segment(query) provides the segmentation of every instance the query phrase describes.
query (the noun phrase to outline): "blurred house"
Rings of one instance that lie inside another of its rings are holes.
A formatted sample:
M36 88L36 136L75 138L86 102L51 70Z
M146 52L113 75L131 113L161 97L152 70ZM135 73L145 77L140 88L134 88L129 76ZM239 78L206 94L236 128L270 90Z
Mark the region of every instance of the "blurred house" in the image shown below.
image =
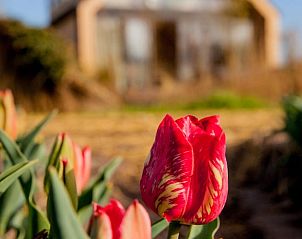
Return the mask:
M63 37L69 40L74 46L80 66L87 72L114 79L118 89L122 90L132 85L141 87L159 84L164 75L168 75L175 79L180 80L202 79L203 76L208 74L220 77L230 72L239 72L247 70L253 66L262 67L277 67L279 62L279 49L280 45L279 26L279 13L269 0L169 0L52 0L52 24ZM241 2L243 7L236 10L246 13L239 16L233 12L235 2Z

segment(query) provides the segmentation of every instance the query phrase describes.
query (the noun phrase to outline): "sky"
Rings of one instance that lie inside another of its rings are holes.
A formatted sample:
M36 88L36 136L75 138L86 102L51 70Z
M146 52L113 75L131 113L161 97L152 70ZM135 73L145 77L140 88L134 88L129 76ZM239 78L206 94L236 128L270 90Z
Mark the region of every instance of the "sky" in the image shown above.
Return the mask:
M49 24L49 0L0 0L0 13L4 14L7 16L18 19L22 21L31 26L44 27ZM300 29L298 30L302 33L302 0L271 0L279 9L283 17L282 19L284 28L286 30Z
M49 25L50 18L49 9L50 4L50 0L0 0L0 14L13 18L20 20L26 24L31 26L40 27L45 27ZM302 45L302 0L271 0L279 10L281 14L282 18L282 26L284 32L296 32L300 45Z
M38 27L44 27L49 25L49 1L51 0L0 0L0 14L2 14L9 17L20 20L28 25Z

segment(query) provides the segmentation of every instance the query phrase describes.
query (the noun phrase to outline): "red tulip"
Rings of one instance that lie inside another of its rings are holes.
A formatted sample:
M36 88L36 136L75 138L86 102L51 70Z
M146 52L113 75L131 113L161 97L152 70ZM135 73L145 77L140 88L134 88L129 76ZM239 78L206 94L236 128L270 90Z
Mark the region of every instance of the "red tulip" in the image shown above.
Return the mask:
M195 117L190 115L179 119L175 121L170 115L166 115L158 128L155 140L150 153L150 157L146 161L140 183L140 187L143 201L156 213L170 221L179 221L185 224L206 224L214 220L221 212L226 202L228 187L228 181L227 164L225 156L225 147L226 149L225 135L219 124L219 120L218 116L212 116L199 120Z
M104 238L109 239L151 239L151 223L148 214L142 205L136 200L130 205L126 212L122 205L116 200L111 200L107 206L103 207L97 204L93 204L93 214L91 218L89 227L88 232L90 234L91 238L98 239Z
M14 101L13 96L11 91L7 89L8 90L0 91L0 129L4 130L11 138L15 139L17 135L16 115L16 113Z

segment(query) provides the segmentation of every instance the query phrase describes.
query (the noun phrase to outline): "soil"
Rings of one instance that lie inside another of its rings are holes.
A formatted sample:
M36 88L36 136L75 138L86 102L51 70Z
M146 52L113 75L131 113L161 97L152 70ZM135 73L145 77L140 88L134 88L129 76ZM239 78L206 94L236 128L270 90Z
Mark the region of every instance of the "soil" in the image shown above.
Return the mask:
M142 172L144 161L153 142L157 127L165 113L143 112L133 112L104 111L91 113L71 113L59 114L48 126L43 132L50 146L56 134L63 131L69 133L75 142L83 146L87 144L91 146L93 153L93 172L114 157L121 156L124 160L113 179L115 186L113 196L122 201L126 207L134 198L140 198L139 189L139 180ZM230 177L230 193L226 207L221 217L222 224L218 236L226 239L230 238L262 238L266 239L289 238L294 239L302 238L301 214L294 210L283 210L287 206L273 202L270 194L262 192L258 186L252 185L241 185L237 183L238 172L233 172L232 166L229 173ZM189 113L201 117L218 113L221 117L221 123L227 135L227 151L231 153L232 149L248 139L260 140L269 135L273 132L282 128L282 112L278 109L267 109L265 110L206 110L191 112ZM23 115L27 127L32 126L41 119L42 115ZM172 112L172 116L177 118L189 112ZM230 164L234 164L234 157L230 157L232 161ZM251 151L251 161L254 155ZM157 218L152 214L152 219Z

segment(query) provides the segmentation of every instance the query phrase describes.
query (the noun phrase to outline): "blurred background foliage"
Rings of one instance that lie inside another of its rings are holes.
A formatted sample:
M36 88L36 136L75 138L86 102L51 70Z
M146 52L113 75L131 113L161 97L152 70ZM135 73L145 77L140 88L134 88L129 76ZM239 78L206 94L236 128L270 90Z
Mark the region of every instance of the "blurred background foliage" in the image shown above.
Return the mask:
M12 76L13 80L9 84L10 88L19 87L30 88L31 93L42 90L51 93L57 88L62 81L62 78L66 69L67 60L66 57L66 48L63 42L49 30L29 28L19 22L6 20L0 20L0 42L1 52L5 52L1 56L1 64L0 68L1 72Z
M292 139L296 141L297 144L301 147L302 147L302 98L294 95L284 98L283 103L283 107L285 114L285 131L290 135Z

